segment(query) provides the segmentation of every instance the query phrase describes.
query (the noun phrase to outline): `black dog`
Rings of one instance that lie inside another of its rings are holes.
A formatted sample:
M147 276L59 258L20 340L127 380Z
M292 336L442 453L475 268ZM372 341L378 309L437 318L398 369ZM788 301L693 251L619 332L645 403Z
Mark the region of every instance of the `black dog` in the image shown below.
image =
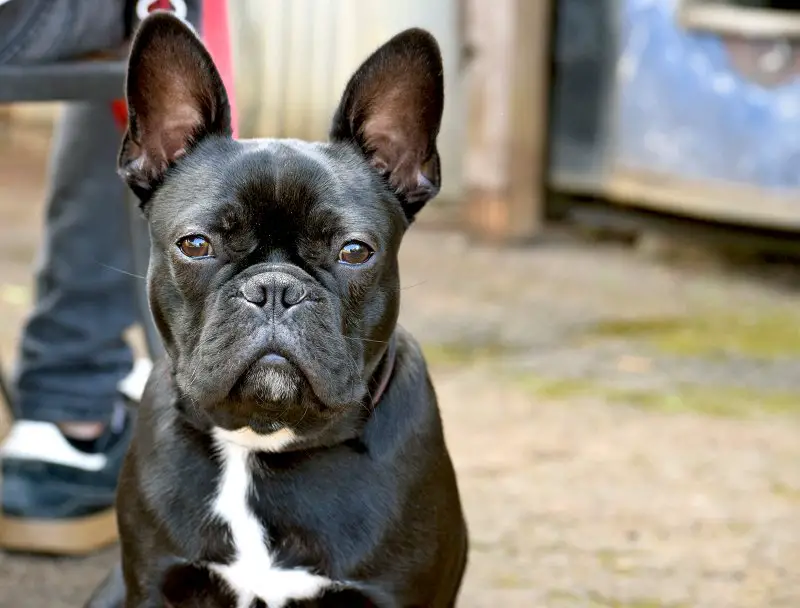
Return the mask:
M396 325L400 294L397 256L401 238L416 214L440 189L439 161L435 143L443 107L442 65L438 46L430 34L414 28L396 36L367 59L348 84L333 121L329 143L276 140L233 141L226 92L208 53L190 29L175 17L162 13L145 18L132 45L127 86L130 125L119 157L120 172L139 198L150 226L152 245L148 282L151 308L168 354L151 376L140 411L136 433L121 476L117 503L127 608L167 606L261 607L312 606L446 607L454 605L466 563L467 537L453 468L444 441L436 398L418 345ZM122 587L110 578L104 592Z

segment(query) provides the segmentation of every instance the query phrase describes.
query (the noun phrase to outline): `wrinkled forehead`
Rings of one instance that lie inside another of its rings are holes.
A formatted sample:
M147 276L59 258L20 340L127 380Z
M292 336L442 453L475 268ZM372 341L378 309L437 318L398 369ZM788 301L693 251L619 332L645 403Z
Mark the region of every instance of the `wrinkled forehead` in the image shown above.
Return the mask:
M250 227L262 232L279 231L288 235L312 230L336 233L370 230L378 233L385 232L402 219L402 212L398 203L388 192L378 176L356 151L347 146L290 140L246 140L234 143L229 150L215 150L208 154L202 149L183 167L168 194L172 202L169 217L162 215L161 221L180 226L201 225L210 230L226 232L243 227ZM174 205L176 197L190 204Z

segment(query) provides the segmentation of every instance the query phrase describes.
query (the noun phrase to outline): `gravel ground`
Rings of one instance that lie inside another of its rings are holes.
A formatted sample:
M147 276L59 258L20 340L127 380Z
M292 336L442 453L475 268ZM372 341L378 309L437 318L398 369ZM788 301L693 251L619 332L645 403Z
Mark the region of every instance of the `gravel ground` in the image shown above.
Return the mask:
M655 608L659 607L796 608L800 605L800 465L800 296L793 275L774 281L768 268L733 270L700 261L665 263L620 246L559 237L530 248L506 250L474 245L454 234L432 232L417 225L403 246L403 323L421 340L431 364L471 529L472 553L460 606ZM26 137L0 144L0 349L7 364L30 298L29 267L40 231L43 141ZM78 607L114 557L114 550L81 561L0 555L0 608Z

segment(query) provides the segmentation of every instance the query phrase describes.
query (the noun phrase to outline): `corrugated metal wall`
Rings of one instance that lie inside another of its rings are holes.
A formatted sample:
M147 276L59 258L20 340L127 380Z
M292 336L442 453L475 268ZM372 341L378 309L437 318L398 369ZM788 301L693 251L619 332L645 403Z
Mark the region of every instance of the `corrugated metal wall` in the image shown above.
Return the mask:
M373 0L231 0L232 22L235 33L237 83L243 136L290 137L318 140L326 139L329 122L346 82L357 67L372 51L396 33L408 27L417 26L430 30L438 39L442 49L445 68L446 108L439 144L443 165L442 199L457 200L461 191L461 153L463 137L462 86L459 70L460 44L458 26L458 0L408 0L401 2Z

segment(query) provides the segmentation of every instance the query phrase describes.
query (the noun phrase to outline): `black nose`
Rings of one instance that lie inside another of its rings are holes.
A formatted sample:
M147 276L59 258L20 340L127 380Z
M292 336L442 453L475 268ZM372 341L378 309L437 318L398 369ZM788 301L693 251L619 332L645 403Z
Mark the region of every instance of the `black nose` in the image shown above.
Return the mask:
M244 298L250 303L260 307L286 310L302 302L307 296L305 289L299 280L289 274L276 272L271 272L258 275L247 280L242 286L240 290Z

